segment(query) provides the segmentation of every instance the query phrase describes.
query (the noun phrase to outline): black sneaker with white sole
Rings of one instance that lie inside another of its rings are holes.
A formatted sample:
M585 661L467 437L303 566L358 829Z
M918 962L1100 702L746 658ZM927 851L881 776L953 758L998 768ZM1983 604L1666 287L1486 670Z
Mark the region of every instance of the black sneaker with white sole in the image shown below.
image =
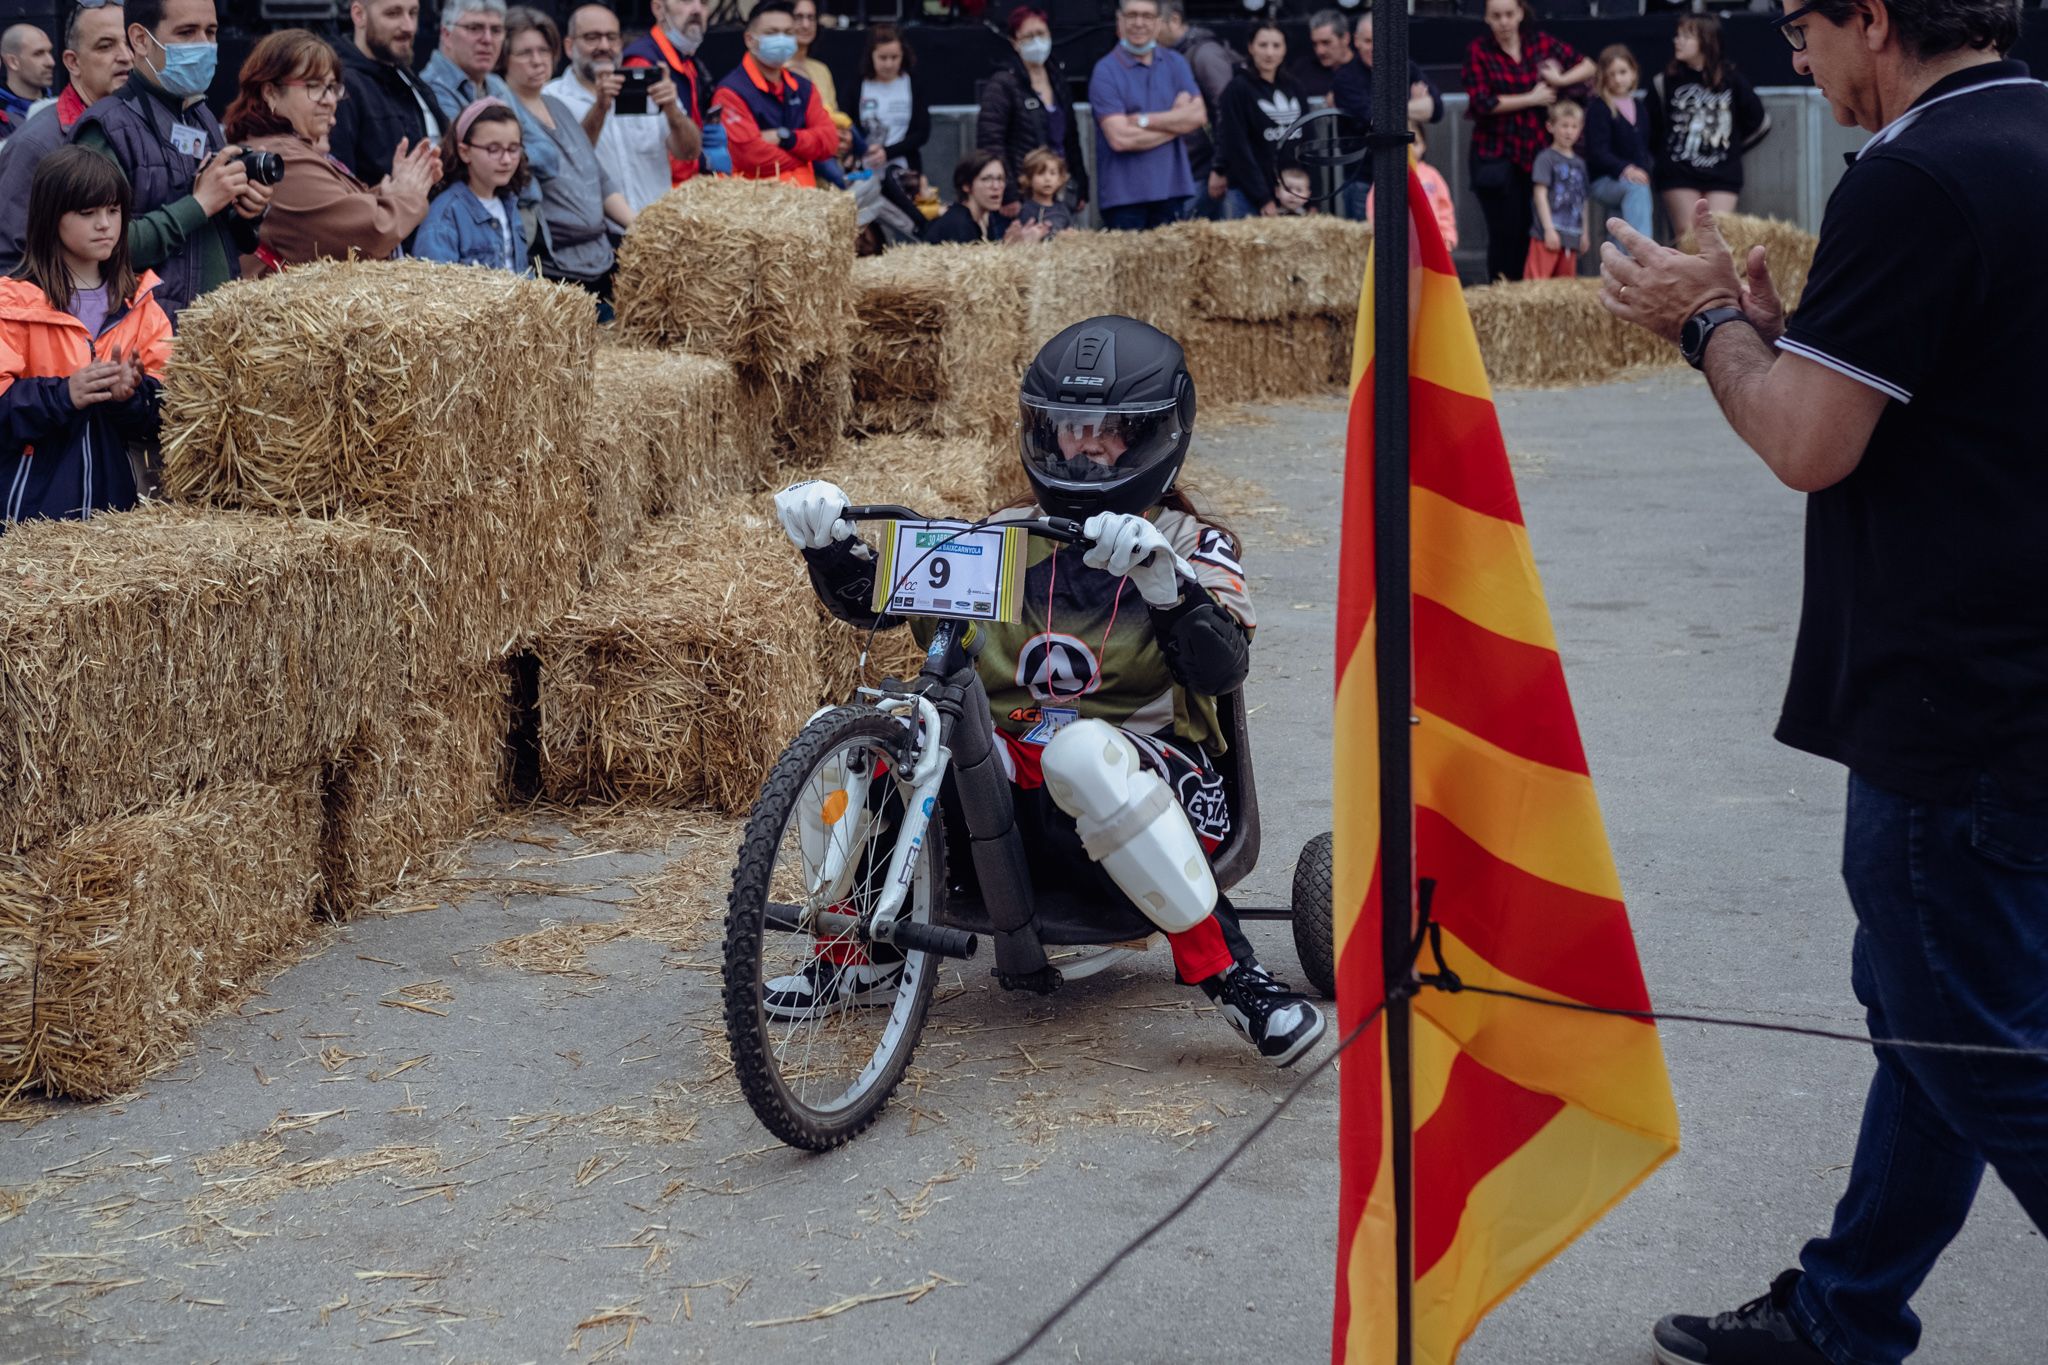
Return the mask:
M1217 1003L1224 1018L1267 1059L1282 1067L1291 1066L1321 1038L1326 1028L1322 1014L1307 997L1289 989L1253 962L1244 962L1202 984L1204 991Z
M878 1005L888 1003L902 974L905 963L831 962L820 956L799 972L768 980L763 989L763 1010L770 1019L803 1021L824 1017L836 1010L858 1005Z
M1769 1292L1731 1311L1707 1317L1679 1314L1666 1316L1653 1327L1653 1356L1658 1365L1830 1365L1827 1359L1808 1340L1789 1312L1790 1298L1802 1272L1788 1269L1774 1280Z

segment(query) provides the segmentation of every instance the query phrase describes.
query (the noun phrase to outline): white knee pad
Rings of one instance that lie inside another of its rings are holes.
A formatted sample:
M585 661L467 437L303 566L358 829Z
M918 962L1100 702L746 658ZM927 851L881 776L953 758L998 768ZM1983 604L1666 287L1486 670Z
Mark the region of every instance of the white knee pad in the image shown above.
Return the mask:
M1101 720L1087 719L1066 724L1044 748L1042 769L1049 792L1059 808L1074 817L1087 852L1149 919L1170 933L1189 930L1213 912L1218 893L1208 862L1183 810L1162 778L1142 768L1136 748L1121 732Z

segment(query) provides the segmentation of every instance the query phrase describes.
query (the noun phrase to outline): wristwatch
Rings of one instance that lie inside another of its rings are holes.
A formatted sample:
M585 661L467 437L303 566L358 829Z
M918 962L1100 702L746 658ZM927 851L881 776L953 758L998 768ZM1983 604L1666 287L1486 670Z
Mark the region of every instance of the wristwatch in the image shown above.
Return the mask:
M1149 114L1142 113L1136 117L1136 126L1142 130L1149 130L1150 124Z
M1706 310L1689 318L1682 326L1679 342L1682 356L1696 370L1702 369L1710 337L1722 325L1735 321L1748 322L1740 307L1725 306Z

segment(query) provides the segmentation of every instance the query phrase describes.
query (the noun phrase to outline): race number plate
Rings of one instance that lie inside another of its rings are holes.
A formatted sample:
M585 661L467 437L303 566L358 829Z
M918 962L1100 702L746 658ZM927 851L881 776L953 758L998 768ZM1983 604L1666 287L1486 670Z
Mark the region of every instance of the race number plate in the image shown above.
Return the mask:
M956 521L891 521L884 523L872 610L898 616L946 617L970 620L1012 622L1021 620L1028 532L1021 528L990 527L968 530L969 523Z

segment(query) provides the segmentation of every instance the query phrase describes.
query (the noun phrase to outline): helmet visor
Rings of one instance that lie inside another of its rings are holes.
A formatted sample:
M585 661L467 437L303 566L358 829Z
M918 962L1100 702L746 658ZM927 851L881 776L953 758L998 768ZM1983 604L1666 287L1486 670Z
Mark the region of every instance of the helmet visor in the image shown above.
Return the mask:
M1035 402L1027 399L1021 405L1020 441L1023 459L1038 478L1051 485L1099 492L1142 475L1176 456L1182 436L1177 404L1170 402L1133 409Z

